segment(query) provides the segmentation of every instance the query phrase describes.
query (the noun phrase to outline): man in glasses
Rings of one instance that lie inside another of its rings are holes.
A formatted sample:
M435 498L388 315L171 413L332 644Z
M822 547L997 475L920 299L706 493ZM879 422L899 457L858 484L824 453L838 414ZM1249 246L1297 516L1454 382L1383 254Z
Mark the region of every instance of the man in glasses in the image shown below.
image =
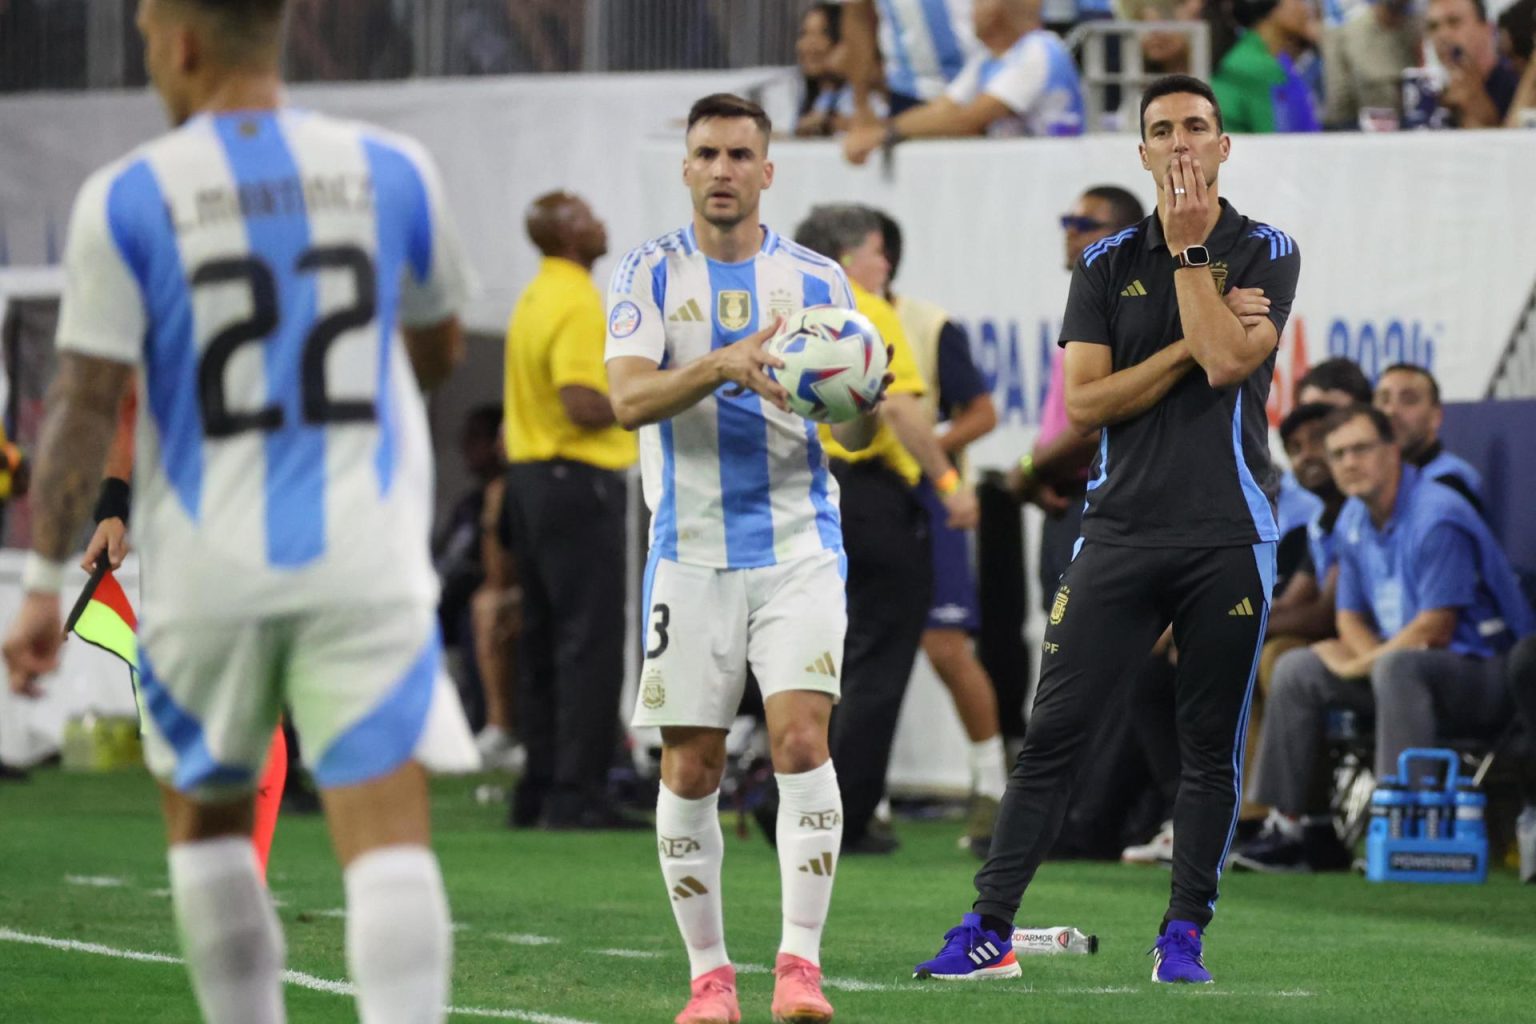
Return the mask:
M1326 774L1314 771L1329 708L1344 707L1376 718L1376 776L1395 775L1398 755L1409 747L1433 746L1440 736L1493 736L1507 723L1512 709L1504 678L1508 651L1520 639L1536 632L1536 619L1501 548L1472 505L1453 489L1437 483L1404 459L1386 412L1357 404L1334 412L1327 422L1325 452L1338 488L1348 497L1334 531L1338 568L1336 637L1283 655L1276 667L1255 774L1254 798L1277 809L1269 830L1236 852L1235 864L1262 871L1347 869L1350 863L1326 811Z

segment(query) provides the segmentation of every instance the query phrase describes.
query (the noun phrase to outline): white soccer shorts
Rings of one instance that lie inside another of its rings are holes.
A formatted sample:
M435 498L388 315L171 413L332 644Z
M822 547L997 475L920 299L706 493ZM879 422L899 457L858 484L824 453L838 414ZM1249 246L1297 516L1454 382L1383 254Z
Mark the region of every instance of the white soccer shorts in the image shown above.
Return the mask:
M189 621L141 625L139 683L146 765L160 781L201 800L227 798L255 788L283 705L289 707L308 766L321 788L355 785L388 774L413 757L431 766L463 771L473 766L472 740L455 693L440 669L441 642L434 608L412 603L345 608L247 621Z
M750 666L765 699L790 689L824 692L838 699L846 623L845 558L839 550L762 568L722 569L685 564L652 557L647 566L643 599L645 652L633 722L635 727L688 726L728 729L736 715Z

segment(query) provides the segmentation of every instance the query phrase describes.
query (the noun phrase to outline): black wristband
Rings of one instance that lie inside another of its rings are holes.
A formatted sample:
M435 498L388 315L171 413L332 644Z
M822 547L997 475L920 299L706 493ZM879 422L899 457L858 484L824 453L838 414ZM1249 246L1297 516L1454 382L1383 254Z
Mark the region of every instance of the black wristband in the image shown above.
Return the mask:
M110 476L103 479L98 499L94 512L95 522L99 524L108 518L120 518L126 526L128 522L131 500L131 486L126 480Z

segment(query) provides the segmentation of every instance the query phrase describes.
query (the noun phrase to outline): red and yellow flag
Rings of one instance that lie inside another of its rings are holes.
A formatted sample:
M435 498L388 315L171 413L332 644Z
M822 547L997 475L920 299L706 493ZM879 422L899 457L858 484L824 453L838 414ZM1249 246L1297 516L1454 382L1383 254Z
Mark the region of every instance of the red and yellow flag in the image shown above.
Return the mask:
M137 667L136 616L125 592L111 571L105 571L73 623L72 632L80 638L121 658L135 671Z

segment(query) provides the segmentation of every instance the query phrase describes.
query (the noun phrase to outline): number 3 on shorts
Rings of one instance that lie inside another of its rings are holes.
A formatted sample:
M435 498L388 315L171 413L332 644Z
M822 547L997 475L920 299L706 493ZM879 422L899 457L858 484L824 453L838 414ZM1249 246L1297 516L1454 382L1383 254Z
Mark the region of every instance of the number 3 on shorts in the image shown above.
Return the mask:
M668 648L670 641L668 630L670 623L670 607L665 603L656 603L652 609L652 620L651 627L655 630L656 638L654 646L648 647L645 655L647 661L660 657Z

